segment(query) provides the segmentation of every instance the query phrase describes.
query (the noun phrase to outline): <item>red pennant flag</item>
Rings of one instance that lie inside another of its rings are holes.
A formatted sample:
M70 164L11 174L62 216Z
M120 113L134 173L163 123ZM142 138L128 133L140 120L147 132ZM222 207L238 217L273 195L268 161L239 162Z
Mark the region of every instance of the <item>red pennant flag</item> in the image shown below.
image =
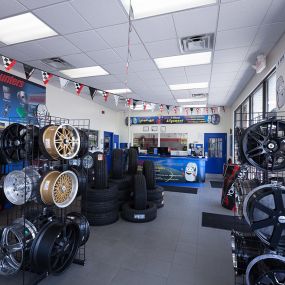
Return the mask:
M143 103L143 110L145 111L147 107L147 105L144 101Z
M177 107L175 105L173 108L174 113L177 114Z
M2 56L4 66L6 71L7 71L11 70L16 63L16 60L14 59L9 58L4 56Z
M208 115L208 108L206 108L206 112Z
M42 79L44 84L47 85L49 81L53 76L53 75L47 72L43 71L42 72Z
M186 114L189 115L189 108L185 108Z
M128 107L130 107L132 103L132 99L131 98L127 98L129 99L126 99Z
M75 83L75 88L77 95L80 95L81 92L84 86L84 85L79 83Z
M200 110L201 109L197 108L196 109L197 114L199 114Z
M160 112L163 112L164 109L162 103L160 106Z
M104 101L107 102L109 94L109 92L103 92Z

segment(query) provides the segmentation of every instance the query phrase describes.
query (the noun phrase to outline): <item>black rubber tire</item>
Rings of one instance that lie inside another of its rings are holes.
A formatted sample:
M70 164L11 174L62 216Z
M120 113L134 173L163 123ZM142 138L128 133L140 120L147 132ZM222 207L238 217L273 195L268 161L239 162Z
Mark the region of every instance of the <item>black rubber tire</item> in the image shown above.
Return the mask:
M80 148L77 156L81 158L82 157L88 153L89 145L89 138L86 132L86 131L79 129L77 129L79 133L80 137Z
M119 190L118 193L118 200L121 201L129 201L130 199L130 194L132 190L132 189L125 188L127 189L123 190Z
M142 174L138 174L134 176L134 208L137 210L142 210L146 209L147 199L147 193L145 177Z
M142 223L149 222L153 220L157 217L157 207L155 203L149 202L148 202L145 210L137 210L133 208L133 203L125 203L122 207L122 218L128 221L136 223Z
M82 198L82 202L84 202L84 199L92 202L106 202L116 200L118 199L118 190L117 185L110 184L108 189L94 189L94 187L90 186L91 185L87 186L87 191L85 196L83 193Z
M122 178L120 179L109 179L109 182L117 185L119 190L129 188L131 187L133 183L133 179L131 175L127 175Z
M121 149L114 149L112 153L112 165L111 174L113 179L119 179L123 178L124 171L123 166L123 161L124 157L123 150Z
M155 167L153 161L151 161L147 160L143 162L143 175L145 176L147 189L155 189L156 187L156 182Z
M163 187L160 186L156 186L156 188L152 190L147 190L147 200L150 201L162 199L164 196L164 191Z
M137 173L138 163L138 154L136 149L132 149L132 148L128 150L128 173L132 175L135 175Z
M94 171L95 169L94 177L95 179L94 184L94 188L97 189L104 189L108 188L108 176L107 161L105 155L100 153L94 153Z
M88 201L82 202L82 208L83 212L85 212L97 214L106 213L114 211L118 211L118 203L117 199L115 200L108 201L102 202L95 202L87 200Z
M118 211L113 211L111 212L110 212L102 214L96 214L88 212L86 212L86 215L85 215L91 226L101 226L108 225L114 223L119 219L119 215Z
M78 179L78 186L77 197L81 195L82 195L82 193L86 192L87 188L87 182L88 180L86 171L82 167L76 166L70 166L70 170L72 170L76 175Z
M162 197L162 199L151 201L151 202L155 203L158 209L164 207L164 200Z

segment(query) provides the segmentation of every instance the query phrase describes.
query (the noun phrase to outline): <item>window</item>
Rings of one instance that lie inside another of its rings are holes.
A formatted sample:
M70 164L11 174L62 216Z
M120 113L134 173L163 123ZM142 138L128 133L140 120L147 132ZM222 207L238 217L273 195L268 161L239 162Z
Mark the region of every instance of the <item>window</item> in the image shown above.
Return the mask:
M266 110L269 112L275 111L273 110L276 109L277 105L276 98L276 73L275 73L269 77L267 81L267 103Z
M209 138L208 143L208 157L217 158L222 158L223 150L223 142L222 138Z
M252 117L254 124L259 118L259 120L262 118L263 114L263 91L262 86L259 88L253 93L252 98Z
M241 127L241 107L239 107L235 112L236 127Z
M249 127L250 115L249 104L250 102L248 98L242 105L242 127L247 128L245 127Z

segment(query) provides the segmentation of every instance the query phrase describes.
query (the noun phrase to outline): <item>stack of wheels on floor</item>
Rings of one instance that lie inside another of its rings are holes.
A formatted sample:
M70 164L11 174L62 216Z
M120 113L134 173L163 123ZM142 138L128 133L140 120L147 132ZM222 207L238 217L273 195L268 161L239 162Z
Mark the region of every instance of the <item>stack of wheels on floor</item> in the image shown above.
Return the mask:
M143 166L143 175L145 176L147 191L147 200L156 204L157 208L160 208L164 206L164 191L163 187L156 185L155 168L154 163L151 161L144 161Z
M95 156L94 163L95 174L95 178L94 182L87 187L87 191L86 196L84 195L82 199L82 210L89 222L93 226L101 226L111 224L117 221L119 217L118 212L118 189L117 185L108 183L107 163L106 159L104 155L99 153Z
M122 208L122 218L128 221L136 223L142 223L149 222L153 220L157 217L157 207L155 203L147 201L147 195L146 182L145 177L141 174L136 174L133 179L133 183L134 183L133 187L134 193L132 202L125 203Z
M130 199L130 194L132 190L132 176L130 175L126 175L124 169L124 154L123 150L119 149L114 149L112 153L112 159L111 178L109 179L109 183L117 185L118 189L118 198L119 210L121 210L124 203L128 202Z

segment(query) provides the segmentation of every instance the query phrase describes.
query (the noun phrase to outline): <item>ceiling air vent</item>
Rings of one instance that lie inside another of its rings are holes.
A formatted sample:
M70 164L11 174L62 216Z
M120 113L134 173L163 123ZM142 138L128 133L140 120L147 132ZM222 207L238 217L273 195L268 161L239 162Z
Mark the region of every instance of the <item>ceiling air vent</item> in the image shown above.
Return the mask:
M56 57L52 58L42 59L41 62L53 68L60 70L69 69L75 67L73 66L64 60L58 57Z
M194 93L193 95L192 93L192 98L198 99L202 98L205 98L205 100L208 96L208 94L204 93Z
M213 34L203 34L205 35L190 36L181 38L179 43L180 43L181 52L184 53L191 53L195 52L208 51L213 49Z

